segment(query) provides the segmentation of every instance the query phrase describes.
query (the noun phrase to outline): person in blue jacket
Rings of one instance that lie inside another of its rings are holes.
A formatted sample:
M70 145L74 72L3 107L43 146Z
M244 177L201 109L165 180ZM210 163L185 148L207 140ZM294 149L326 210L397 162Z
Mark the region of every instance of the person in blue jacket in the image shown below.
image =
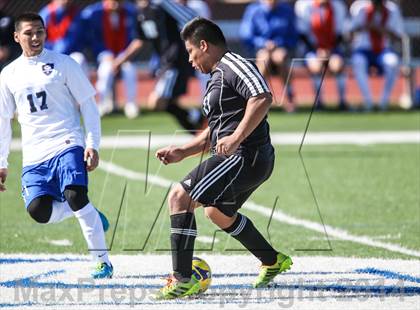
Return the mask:
M293 7L290 4L276 0L261 0L248 5L243 16L240 29L241 38L245 44L256 57L256 64L261 73L266 77L270 74L278 74L286 87L288 101L285 106L286 111L290 112L295 109L293 99L293 91L290 77L288 81L288 69L290 62L290 58L297 44L298 36L295 24L295 15Z
M39 14L43 19L47 36L45 43L45 48L68 55L74 59L82 68L86 75L88 75L87 61L83 53L84 43L84 31L79 8L75 5L73 0L51 0L50 3L45 6L40 10Z
M137 77L135 65L129 60L125 60L125 53L128 53L128 48L130 44L137 36L137 17L136 8L132 3L122 0L103 0L86 7L82 12L82 16L85 26L86 36L94 55L97 59L98 63L98 78L96 86L98 92L99 110L101 115L111 113L113 108L112 95L112 88L115 77L121 70L121 75L125 85L126 102L124 112L128 118L134 118L138 116L139 112L139 108L135 102L136 96Z

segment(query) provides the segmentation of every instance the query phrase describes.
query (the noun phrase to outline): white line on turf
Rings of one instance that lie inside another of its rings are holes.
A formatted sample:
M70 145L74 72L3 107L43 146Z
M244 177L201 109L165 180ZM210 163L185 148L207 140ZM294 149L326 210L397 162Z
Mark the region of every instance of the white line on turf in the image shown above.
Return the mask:
M319 223L291 216L279 210L275 210L273 213L273 219L287 224L301 227L324 234L326 231L330 237L334 237L339 239L374 247L385 249L390 251L412 256L420 257L420 252L412 249L405 248L399 245L377 241L362 235L354 235L344 230L327 225L325 225L325 231L323 226ZM101 160L99 168L109 173L133 180L141 181L145 181L146 177L146 174L133 171L112 163ZM253 211L269 217L272 213L272 210L266 207L257 204L249 200L245 205L246 208ZM148 175L148 182L163 187L167 188L176 182L158 176Z
M356 145L387 144L399 144L403 143L412 144L416 144L420 143L420 132L416 131L381 131L369 132L361 131L359 132L309 132L305 138L305 145L332 145L336 144L341 145L347 144ZM140 130L138 135L129 135L107 136L101 138L101 148L149 148L149 133L142 135ZM152 135L150 141L150 146L154 148L167 145L169 140L173 144L180 144L190 141L191 135L180 134L178 135ZM292 132L290 133L272 133L271 137L273 144L286 145L300 145L303 133L297 132ZM21 150L21 143L19 139L13 139L11 146L11 150Z

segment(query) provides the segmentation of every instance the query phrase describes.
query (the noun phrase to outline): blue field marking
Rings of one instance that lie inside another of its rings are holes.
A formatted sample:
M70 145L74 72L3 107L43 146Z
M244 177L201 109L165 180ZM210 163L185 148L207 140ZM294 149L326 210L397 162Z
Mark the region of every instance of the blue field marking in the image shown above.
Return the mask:
M420 295L420 286L406 286L405 283L390 285L360 285L356 281L377 281L384 278L411 282L420 284L420 278L406 274L373 268L364 268L346 272L326 272L322 271L304 272L290 272L280 275L272 287L258 290L265 290L274 292L277 296L273 296L271 292L269 297L261 296L257 298L240 294L240 292L255 292L250 283L244 284L215 284L207 294L203 294L200 299L193 299L170 301L161 304L220 304L222 299L224 304L261 304L284 300L290 300L294 296L283 296L288 292L300 291L327 292L342 294L336 298L351 298L363 296L379 297L384 296L415 296ZM10 288L21 287L27 287L45 289L51 289L55 288L64 289L147 289L152 290L159 289L163 285L153 284L135 284L130 285L114 283L105 284L85 283L67 283L60 281L45 282L45 279L59 274L67 273L62 268L21 278L0 282L0 287ZM32 302L16 303L0 303L0 308L20 307L41 305L47 307L67 306L78 305L82 306L119 305L133 305L128 302L101 301L94 303L40 304ZM10 258L0 260L2 264L32 263L47 262L62 262L91 261L87 259L67 258L55 259L57 258L33 259ZM296 279L292 279L293 283L289 280L284 284L283 276L305 277L309 275L321 276L323 275L342 276L334 279L308 279L298 283ZM239 278L256 277L257 273L215 273L212 278ZM151 274L114 277L118 280L131 279L152 279L163 278L168 274ZM160 304L155 301L142 300L136 301L135 305L153 305ZM363 274L376 275L376 278L363 278L351 279L351 276ZM315 299L319 297L311 296L307 298ZM343 281L356 283L342 283ZM319 298L325 298L321 294Z
M347 274L345 275L356 274L353 272L324 272L319 271L315 272L289 272L279 275L281 276L288 275L286 276L292 275L296 275L300 276L307 275L342 275ZM223 278L244 277L257 277L259 273L216 273L212 274L212 278ZM168 273L164 273L160 274L156 274L136 275L124 276L120 278L131 279L149 279L164 278L168 276Z
M420 287L412 286L408 286L386 285L382 286L378 285L369 285L365 286L361 285L328 284L324 285L301 284L286 284L274 283L268 290L277 289L292 290L321 291L349 292L388 295L415 295L420 294ZM65 273L65 270L55 270L29 277L2 282L0 282L0 286L9 288L18 287L56 288L67 289L117 289L121 288L130 289L158 289L163 285L153 284L135 284L131 285L123 284L88 284L56 282L44 282L36 281L36 279L49 277L61 273ZM251 284L217 284L210 287L215 290L238 290L251 289ZM267 290L267 288L266 288L261 290Z
M387 270L382 270L374 268L366 268L362 269L358 269L354 271L357 273L364 273L369 274L380 275L384 277L385 278L391 279L395 279L407 281L416 283L420 283L420 278L395 272L394 272Z
M50 262L77 262L90 261L89 259L77 258L58 258L60 259L52 258L39 259L21 258L0 258L0 264L10 264L29 263Z
M15 307L20 306L18 307L29 306L34 306L37 304L30 302L26 302L24 303L13 304L9 303L0 303L0 308L6 308Z

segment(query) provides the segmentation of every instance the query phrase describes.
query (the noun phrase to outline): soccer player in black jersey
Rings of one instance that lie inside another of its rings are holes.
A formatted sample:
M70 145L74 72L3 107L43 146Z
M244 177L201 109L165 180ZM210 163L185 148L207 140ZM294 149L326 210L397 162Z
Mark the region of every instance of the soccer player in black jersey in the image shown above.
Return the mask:
M265 287L278 274L290 268L292 261L289 257L275 250L255 227L250 219L238 212L242 205L257 188L270 177L274 166L274 149L271 144L267 116L272 100L272 96L266 82L253 63L228 50L223 33L216 24L203 18L195 18L183 28L181 35L189 55L189 60L195 69L211 75L203 103L203 110L208 119L208 128L190 142L180 147L165 147L156 152L156 157L165 164L178 162L187 157L210 149L212 156L194 169L178 184L171 189L168 199L171 223L171 239L173 274L167 285L156 294L156 298L167 299L197 294L199 287L196 280L192 275L191 265L195 238L197 234L196 224L193 211L195 207L204 206L206 216L219 227L239 241L262 262L261 272L253 284L254 287Z
M171 0L165 0L152 2L148 0L137 0L138 13L137 18L137 30L139 37L132 41L126 53L118 57L121 63L132 57L142 48L145 42L150 42L154 51L159 57L160 65L157 71L158 78L154 89L148 97L148 107L153 110L165 110L174 116L182 127L191 132L202 127L201 125L203 120L200 113L193 113L197 111L185 109L179 105L179 97L183 95L187 92L187 88L188 80L192 77L194 72L188 62L188 55L185 49L183 41L181 40L179 30L190 20L196 16L195 12L187 6L177 3Z

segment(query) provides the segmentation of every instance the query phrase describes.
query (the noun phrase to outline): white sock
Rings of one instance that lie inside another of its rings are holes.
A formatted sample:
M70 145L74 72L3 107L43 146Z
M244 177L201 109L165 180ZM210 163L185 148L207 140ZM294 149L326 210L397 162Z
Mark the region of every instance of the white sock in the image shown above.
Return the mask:
M359 87L364 98L366 109L371 109L373 104L371 93L369 87L368 64L367 59L362 55L358 54L354 54L352 57L353 72L357 81Z
M387 108L389 103L389 99L398 74L399 64L398 57L393 53L388 53L383 56L385 82L382 97L380 102L380 106L383 110Z
M81 227L83 235L87 243L89 251L96 261L100 262L104 262L110 265L104 231L101 220L99 214L92 204L89 203L81 209L74 212L75 217L77 218Z
M74 216L74 214L69 205L67 201L61 202L54 200L53 199L52 207L52 211L51 216L48 222L48 224L57 223L63 221L63 220L68 218Z
M137 76L136 69L134 64L130 62L127 62L122 65L122 75L124 82L125 86L126 100L128 102L135 102L136 98L137 86Z

